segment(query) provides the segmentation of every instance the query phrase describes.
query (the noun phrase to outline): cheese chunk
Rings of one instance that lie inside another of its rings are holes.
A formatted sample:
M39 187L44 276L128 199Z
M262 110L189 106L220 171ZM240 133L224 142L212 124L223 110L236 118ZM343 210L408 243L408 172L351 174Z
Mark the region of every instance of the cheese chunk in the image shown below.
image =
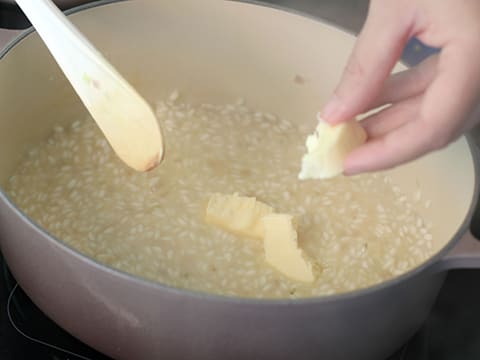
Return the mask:
M265 258L268 263L286 276L298 281L309 282L314 281L313 265L305 258L302 250L298 247L296 225L292 216L287 214L270 214L263 217L263 222L265 230L264 246L265 254Z
M307 179L327 179L342 174L344 169L343 166L344 161L348 154L366 141L367 137L366 133L362 126L355 120L333 126L331 126L320 118L315 133L309 136L306 141L307 152L302 159L302 167L300 172L298 178L302 180Z
M273 208L266 204L259 201L254 197L243 197L236 194L232 195L213 194L208 203L206 213L206 222L223 228L228 231L241 235L262 239L264 235L264 230L261 218L273 212Z

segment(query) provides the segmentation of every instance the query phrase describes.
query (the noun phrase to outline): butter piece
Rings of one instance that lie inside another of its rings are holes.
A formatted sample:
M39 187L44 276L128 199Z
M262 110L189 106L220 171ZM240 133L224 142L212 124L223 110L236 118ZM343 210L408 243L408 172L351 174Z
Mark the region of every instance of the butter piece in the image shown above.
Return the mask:
M301 170L298 176L299 180L310 179L327 179L342 174L344 169L343 164L348 154L366 141L367 135L362 126L355 120L333 126L329 125L319 117L319 122L314 134L308 136L306 141L307 153L303 156Z
M210 197L207 207L205 219L207 223L221 227L226 230L237 234L255 238L262 239L264 235L264 227L261 218L273 212L273 208L266 204L259 201L254 197L244 197L236 194L232 195L215 194Z
M311 282L315 280L312 264L306 258L302 250L298 247L296 227L293 216L286 214L269 214L264 217L263 221L265 232L264 242L265 258L268 263L286 276L298 281L307 282Z

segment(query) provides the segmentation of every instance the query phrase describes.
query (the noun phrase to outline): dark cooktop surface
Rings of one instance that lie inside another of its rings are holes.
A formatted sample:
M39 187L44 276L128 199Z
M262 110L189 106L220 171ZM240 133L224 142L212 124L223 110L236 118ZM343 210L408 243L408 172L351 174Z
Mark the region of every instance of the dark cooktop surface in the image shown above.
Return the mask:
M457 270L449 273L432 312L425 324L414 337L387 360L480 360L480 270ZM0 258L0 360L80 360L108 360L109 358L95 351L71 336L46 317L30 300L16 283L2 258Z

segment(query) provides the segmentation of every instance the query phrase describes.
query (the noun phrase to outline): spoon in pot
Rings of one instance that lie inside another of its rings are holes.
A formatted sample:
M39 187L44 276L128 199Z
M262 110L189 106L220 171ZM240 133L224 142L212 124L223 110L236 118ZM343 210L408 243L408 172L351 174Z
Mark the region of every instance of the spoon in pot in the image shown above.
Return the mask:
M164 153L164 145L162 135L156 118L151 108L147 103L135 90L73 25L63 13L49 0L15 0L35 28L87 109L102 131L113 149L121 160L134 169L140 171L147 171L152 169L162 161Z

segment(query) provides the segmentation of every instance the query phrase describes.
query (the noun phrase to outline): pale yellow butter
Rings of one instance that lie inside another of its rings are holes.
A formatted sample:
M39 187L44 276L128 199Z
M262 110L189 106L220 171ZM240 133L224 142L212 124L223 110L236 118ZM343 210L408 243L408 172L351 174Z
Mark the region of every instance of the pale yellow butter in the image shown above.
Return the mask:
M300 180L309 179L324 179L333 177L342 174L344 170L343 164L348 154L366 141L367 135L362 126L355 120L333 126L331 126L320 118L315 133L309 136L306 141L307 153L303 156L301 170L298 176Z
M270 214L263 217L263 222L265 233L264 242L265 258L268 263L283 274L295 280L306 282L312 282L315 278L312 263L307 260L302 250L298 247L296 225L293 216L286 214Z
M228 231L241 235L262 239L264 235L264 231L263 224L261 220L264 216L273 213L273 208L266 204L257 200L253 197L240 196L236 194L231 195L213 194L210 199L207 206L205 218L206 222L223 228Z

